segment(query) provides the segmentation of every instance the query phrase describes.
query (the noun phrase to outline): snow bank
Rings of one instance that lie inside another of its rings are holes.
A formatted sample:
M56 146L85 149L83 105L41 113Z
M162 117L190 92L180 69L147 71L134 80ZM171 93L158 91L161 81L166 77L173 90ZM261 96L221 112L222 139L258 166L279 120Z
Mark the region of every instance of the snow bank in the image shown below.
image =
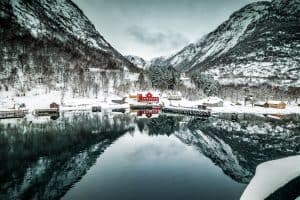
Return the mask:
M273 193L278 189L300 175L300 156L292 156L294 157L289 157L282 159L266 162L261 164L257 167L255 175L245 190L240 200L262 200L266 198Z
M202 100L203 103L212 104L216 104L222 102L223 102L223 100L217 97L209 97Z

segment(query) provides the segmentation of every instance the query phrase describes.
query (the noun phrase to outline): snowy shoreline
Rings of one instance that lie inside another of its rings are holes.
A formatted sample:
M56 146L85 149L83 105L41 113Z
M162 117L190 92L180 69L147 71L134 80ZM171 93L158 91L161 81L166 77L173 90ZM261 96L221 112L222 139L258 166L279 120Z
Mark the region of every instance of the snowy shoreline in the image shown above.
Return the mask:
M111 102L112 99L122 99L114 94L108 97L101 96L98 98L84 98L76 97L74 98L70 95L66 95L63 101L64 105L59 106L61 111L81 111L91 110L91 106L100 106L104 109L129 108L130 104L134 104L137 102L135 100L128 98L126 100L127 104L116 104ZM20 97L11 97L11 95L5 95L1 94L0 103L0 111L5 111L13 108L14 104L17 105L25 104L27 109L30 111L37 109L49 108L49 105L54 102L61 104L61 94L58 90L50 93L44 94L33 95ZM279 115L300 114L300 106L294 105L287 105L286 109L281 109L258 107L249 105L245 106L237 105L232 105L232 102L228 101L224 101L224 107L210 107L212 114L225 113L252 114ZM197 109L197 106L203 102L201 100L195 101L182 100L178 101L171 101L166 98L161 98L160 103L165 106L172 107L172 106L177 107L183 108L185 107L193 109Z

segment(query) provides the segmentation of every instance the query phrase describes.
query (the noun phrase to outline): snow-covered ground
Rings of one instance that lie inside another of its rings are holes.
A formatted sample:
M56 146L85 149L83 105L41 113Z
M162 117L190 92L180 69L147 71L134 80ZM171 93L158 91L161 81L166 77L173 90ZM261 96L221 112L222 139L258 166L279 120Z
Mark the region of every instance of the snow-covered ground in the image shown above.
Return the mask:
M38 109L49 108L49 105L54 102L61 104L62 97L60 96L62 95L60 91L53 91L49 93L45 93L45 91L34 90L34 91L27 93L26 96L16 97L11 96L15 96L9 92L4 92L0 93L0 110L4 110L11 109L16 105L25 104L27 109L31 110ZM122 99L122 97L114 95L109 95L99 94L98 98L90 97L92 98L84 97L74 97L70 94L66 94L63 99L63 106L60 106L62 110L66 111L79 110L90 110L92 106L100 106L103 108L111 109L112 108L129 108L129 104L137 102L132 99L128 98L126 100L126 104L119 105L119 104L112 103L111 99ZM232 102L224 101L224 107L210 107L212 113L238 113L261 114L276 114L280 115L293 114L300 114L300 106L294 105L288 105L286 109L280 109L257 107L253 107L250 105L245 106L233 105ZM162 94L159 95L158 92L152 91L153 93L163 97L159 102L165 106L168 106L192 108L196 108L206 100L191 101L184 99L179 101L171 100L167 99L166 95Z
M26 95L28 96L14 97L10 97L13 96L9 93L3 94L5 93L0 93L0 110L6 110L13 109L15 105L19 105L24 103L29 111L36 109L42 109L49 108L49 105L54 102L60 104L61 104L62 95L60 91L53 91L49 93L42 92L36 90L35 92L31 92ZM122 99L114 95L109 96L99 95L99 98L77 97L73 97L67 94L63 100L63 105L59 108L64 111L83 110L90 110L93 105L97 106L101 106L108 109L117 107L118 108L123 107L127 107L130 105L121 105L115 104L110 101L113 99Z
M241 200L262 200L266 198L280 188L292 180L300 175L300 156L295 156L282 159L266 162L262 164L257 167L255 176L253 178L242 195Z
M260 114L276 114L280 115L295 114L300 114L300 106L294 105L287 105L287 107L288 108L284 109L266 108L248 105L247 106L237 105L232 105L232 102L226 101L225 101L223 107L210 107L212 113L239 113ZM166 99L161 100L165 103L163 104L169 106L182 107L186 107L197 108L197 106L202 104L203 102L202 100L196 101L180 100L182 101L170 101Z

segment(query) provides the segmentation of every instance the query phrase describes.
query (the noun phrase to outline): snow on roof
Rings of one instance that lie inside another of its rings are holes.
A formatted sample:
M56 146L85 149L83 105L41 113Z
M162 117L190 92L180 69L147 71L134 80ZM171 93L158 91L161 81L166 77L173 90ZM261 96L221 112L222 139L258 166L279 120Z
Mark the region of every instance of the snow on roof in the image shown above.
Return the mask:
M207 98L202 100L203 103L210 103L211 104L223 102L223 100L221 98L217 97L209 97Z
M98 68L91 68L93 67L89 68L89 71L92 72L97 72L104 71L102 69Z
M282 101L267 101L267 103L272 104L280 104L285 102Z
M247 200L264 199L289 182L300 175L300 156L293 156L277 160L266 162L259 165L256 169L256 173L255 175L247 187L242 195L241 200Z

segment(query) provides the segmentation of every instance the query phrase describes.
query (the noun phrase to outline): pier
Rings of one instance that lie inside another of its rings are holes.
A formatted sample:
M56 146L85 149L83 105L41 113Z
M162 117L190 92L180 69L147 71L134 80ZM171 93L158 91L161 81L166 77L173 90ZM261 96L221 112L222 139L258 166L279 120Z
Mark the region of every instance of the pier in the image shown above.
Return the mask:
M34 114L38 116L48 116L59 115L59 109L55 108L51 108L49 109L38 109L34 110Z
M195 116L204 117L209 117L211 116L211 112L208 110L202 110L190 108L171 107L164 107L163 109L162 107L162 112L166 113L179 114Z
M28 110L13 110L9 111L0 111L0 119L18 118L22 118L25 117L28 112Z
M144 104L139 105L137 104L135 105L131 104L130 107L131 110L148 110L157 109L161 109L161 106L160 105Z

